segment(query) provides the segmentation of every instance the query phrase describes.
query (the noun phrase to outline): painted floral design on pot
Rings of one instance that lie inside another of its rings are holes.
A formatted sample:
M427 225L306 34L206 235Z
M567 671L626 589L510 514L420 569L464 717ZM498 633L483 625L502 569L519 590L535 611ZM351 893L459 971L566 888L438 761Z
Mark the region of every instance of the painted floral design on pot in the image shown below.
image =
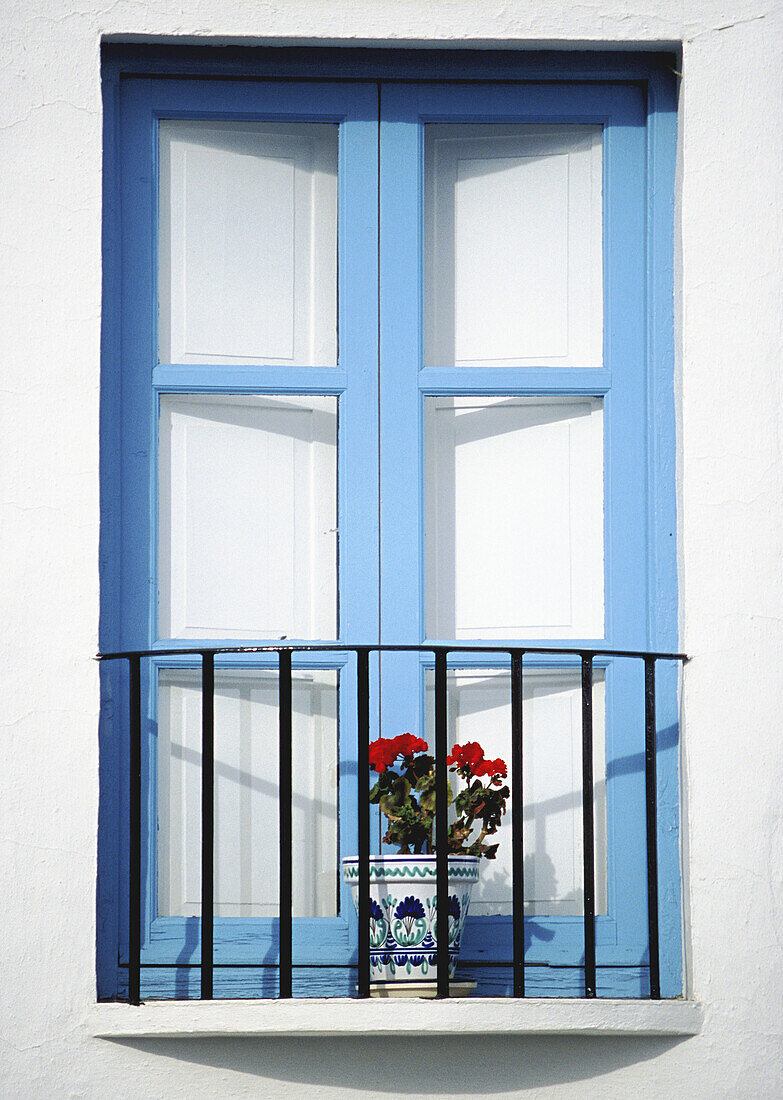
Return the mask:
M462 908L456 895L449 895L448 916L449 914L448 928L449 942L453 943L457 936L460 935L462 926L464 919L461 920Z
M370 943L371 949L381 947L386 941L388 926L384 911L381 907L372 897L370 900Z
M436 864L434 855L399 855L370 858L370 965L372 981L432 981L437 979L437 931ZM472 887L478 878L479 861L477 856L449 856L448 905L449 972L454 978ZM351 888L355 906L358 899L358 858L346 857L343 861L343 879Z
M424 907L418 897L409 894L395 906L392 927L393 937L398 944L409 947L421 944L428 930L428 923L425 917ZM390 897L388 901L394 901Z

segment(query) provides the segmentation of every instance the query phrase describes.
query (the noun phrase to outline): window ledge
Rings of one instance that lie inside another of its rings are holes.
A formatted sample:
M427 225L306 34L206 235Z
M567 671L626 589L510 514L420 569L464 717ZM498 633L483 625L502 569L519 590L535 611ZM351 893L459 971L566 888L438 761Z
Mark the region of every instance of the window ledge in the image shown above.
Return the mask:
M366 1000L330 998L326 999L190 1001L156 1001L135 1007L115 1002L94 1006L89 1021L91 1035L101 1038L182 1038L254 1036L326 1036L368 1034L402 1035L501 1034L553 1034L627 1036L687 1036L699 1033L703 1014L699 1002L682 1000L538 999L487 998L443 1000Z

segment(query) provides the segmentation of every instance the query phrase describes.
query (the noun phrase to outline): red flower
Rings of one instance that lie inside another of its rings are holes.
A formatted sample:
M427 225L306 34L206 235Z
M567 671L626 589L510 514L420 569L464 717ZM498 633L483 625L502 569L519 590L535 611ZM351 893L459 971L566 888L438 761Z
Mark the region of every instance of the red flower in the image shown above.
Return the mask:
M463 745L455 744L452 749L452 753L447 759L447 765L456 765L458 769L465 769L472 777L491 776L494 782L498 782L499 778L507 776L507 770L505 762L499 758L492 760L484 758L483 748L476 742L470 742Z
M396 746L398 754L404 757L411 757L418 752L426 752L428 748L428 744L421 738L413 735L409 733L405 733L392 739L392 743Z
M428 748L427 741L408 733L391 738L385 738L381 737L372 742L369 747L369 759L370 767L380 774L393 765L398 757L411 758L416 752L426 752Z
M369 759L370 767L380 774L385 772L386 768L393 764L397 755L397 751L392 739L387 739L380 737L369 745Z
M489 760L485 759L474 767L473 772L474 776L480 776L484 775L493 777L493 779L507 776L507 768L506 763L500 758L493 760Z
M455 764L460 768L465 768L477 775L476 768L484 758L483 748L476 742L469 742L462 746L455 744L452 749L452 753L447 759L447 764L451 765Z

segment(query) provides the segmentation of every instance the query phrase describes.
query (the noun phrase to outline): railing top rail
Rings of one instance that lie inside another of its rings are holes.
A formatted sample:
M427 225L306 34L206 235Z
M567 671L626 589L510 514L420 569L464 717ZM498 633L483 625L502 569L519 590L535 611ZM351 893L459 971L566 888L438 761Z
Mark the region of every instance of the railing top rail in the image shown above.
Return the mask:
M289 652L293 653L372 652L412 652L457 654L462 653L568 655L585 658L618 657L687 662L689 658L685 653L604 648L530 645L523 642L497 645L473 644L426 643L405 645L401 644L291 643L282 642L258 645L175 647L120 651L97 654L95 660L106 660L151 657L270 653Z

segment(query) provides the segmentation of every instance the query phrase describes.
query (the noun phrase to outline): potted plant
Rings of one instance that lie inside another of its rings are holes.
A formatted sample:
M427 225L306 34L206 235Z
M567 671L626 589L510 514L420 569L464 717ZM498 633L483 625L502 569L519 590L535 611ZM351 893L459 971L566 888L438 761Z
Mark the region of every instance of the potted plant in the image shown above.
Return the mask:
M436 897L436 866L433 833L435 814L435 762L422 738L407 733L391 738L379 738L369 745L370 769L379 776L369 795L388 822L383 842L397 847L397 854L370 856L370 967L375 992L382 992L387 983L407 983L422 992L437 980ZM479 743L454 744L446 764L457 782L446 784L451 821L448 833L448 925L450 978L454 975L472 888L478 878L480 858L495 859L498 843L487 843L500 826L510 791L503 781L508 773L503 759L487 759ZM358 899L358 856L343 859L343 878L351 887L355 905Z

